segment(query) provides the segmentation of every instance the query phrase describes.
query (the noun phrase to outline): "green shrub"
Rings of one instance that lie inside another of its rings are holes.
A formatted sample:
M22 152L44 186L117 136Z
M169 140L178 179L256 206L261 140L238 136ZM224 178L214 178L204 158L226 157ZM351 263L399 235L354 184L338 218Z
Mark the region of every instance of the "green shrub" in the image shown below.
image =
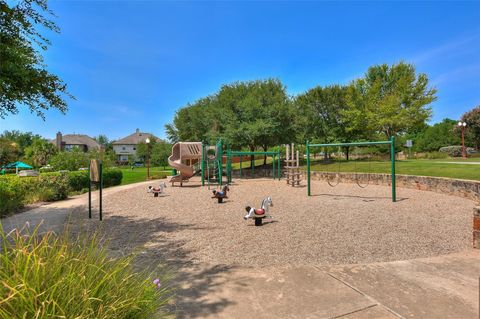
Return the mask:
M103 171L103 186L105 187L109 187L113 186L120 185L122 181L123 175L122 171L118 169L109 169L111 170L107 170Z
M429 152L425 154L425 158L428 159L445 159L449 157L449 155L445 152Z
M55 201L65 199L68 197L69 189L70 189L69 182L69 176L65 173L49 173L45 174L41 174L39 177L39 189L38 193L39 195L39 199L43 201Z
M66 231L60 237L51 232L38 236L36 228L31 234L23 234L17 231L7 235L0 225L0 239L2 246L0 253L0 318L126 318L130 319L160 317L166 315L166 308L172 295L172 290L169 286L170 273L159 268L160 275L134 270L132 256L115 259L110 257L95 235L85 238L72 238ZM152 282L155 277L159 279L158 285Z
M18 180L18 178L3 177L3 175L0 179L0 217L3 217L9 214L17 211L22 208L25 202L25 197L26 193L25 189Z
M71 191L76 191L76 192L80 191L85 188L88 189L89 185L89 180L88 171L76 171L72 172L69 172L68 175L69 180L69 184Z
M448 147L443 147L439 149L439 152L443 152L446 153L452 157L461 157L462 155L462 146L446 146ZM467 147L466 148L466 152L473 152L474 150L473 148Z

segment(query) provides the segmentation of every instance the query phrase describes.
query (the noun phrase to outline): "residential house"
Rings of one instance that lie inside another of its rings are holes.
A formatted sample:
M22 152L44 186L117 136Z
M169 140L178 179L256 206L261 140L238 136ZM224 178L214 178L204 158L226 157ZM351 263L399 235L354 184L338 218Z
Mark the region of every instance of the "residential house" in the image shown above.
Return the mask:
M120 139L112 143L114 152L117 156L117 161L120 163L127 163L130 157L136 158L137 145L141 143L145 143L146 139L154 140L158 141L159 139L153 135L149 133L142 133L138 128L134 133L126 137Z
M86 135L82 134L69 134L63 135L60 131L56 135L56 139L51 141L50 142L56 145L59 150L65 151L69 151L75 148L77 148L85 152L92 150L100 150L102 147L97 141L90 137Z

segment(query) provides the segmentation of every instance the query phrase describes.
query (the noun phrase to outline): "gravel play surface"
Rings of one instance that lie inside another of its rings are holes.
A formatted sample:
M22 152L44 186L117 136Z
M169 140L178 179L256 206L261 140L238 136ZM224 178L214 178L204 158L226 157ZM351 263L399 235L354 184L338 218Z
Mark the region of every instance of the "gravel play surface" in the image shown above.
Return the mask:
M212 192L206 187L200 187L200 180L192 180L183 187L167 187L165 196L156 198L146 192L146 187L141 186L104 197L104 220L101 225L110 239L110 246L120 253L134 250L146 256L150 260L162 260L248 266L285 266L346 264L401 260L445 254L466 249L471 246L471 221L473 202L466 199L429 192L397 188L398 203L391 203L389 187L372 185L362 189L354 184L339 184L335 189L320 181L312 181L312 197L306 197L306 186L293 188L287 185L285 180L275 181L269 179L237 180L230 187L229 198L222 204L211 198ZM272 196L274 206L269 210L274 219L266 220L262 227L255 227L253 220L243 221L246 205L258 207L263 197ZM93 220L86 223L99 225L98 221ZM83 216L80 220L87 222Z

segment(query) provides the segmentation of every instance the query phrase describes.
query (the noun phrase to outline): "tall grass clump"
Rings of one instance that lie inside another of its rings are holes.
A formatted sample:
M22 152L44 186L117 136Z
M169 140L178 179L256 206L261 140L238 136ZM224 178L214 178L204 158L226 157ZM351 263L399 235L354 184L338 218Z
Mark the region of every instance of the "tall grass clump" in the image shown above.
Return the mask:
M16 229L7 235L0 224L0 318L126 318L130 319L160 317L166 314L166 307L172 295L172 291L168 284L169 274L163 271L159 276L133 269L132 257L113 258L108 256L107 252L96 235L83 238L79 237L74 238L67 233L60 235L50 232L39 235L38 228L27 234Z

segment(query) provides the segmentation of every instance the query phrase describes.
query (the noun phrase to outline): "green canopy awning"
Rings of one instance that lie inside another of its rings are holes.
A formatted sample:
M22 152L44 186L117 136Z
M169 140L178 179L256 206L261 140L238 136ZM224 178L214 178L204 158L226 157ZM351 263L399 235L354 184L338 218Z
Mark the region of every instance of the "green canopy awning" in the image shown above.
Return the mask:
M21 168L32 169L33 167L29 165L22 162L17 161L17 162L7 164L1 167L4 168Z

